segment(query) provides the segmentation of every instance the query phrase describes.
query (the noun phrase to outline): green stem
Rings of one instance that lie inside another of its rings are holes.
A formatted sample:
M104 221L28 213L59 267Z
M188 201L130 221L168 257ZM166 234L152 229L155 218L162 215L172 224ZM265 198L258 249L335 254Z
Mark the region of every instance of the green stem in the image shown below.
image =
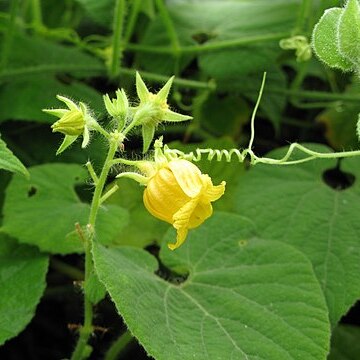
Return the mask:
M77 280L83 280L84 278L84 273L80 270L75 267L55 258L51 258L50 264L51 268L52 268L61 273L66 275L72 279Z
M290 36L289 32L283 32L279 33L257 35L236 39L226 40L214 42L209 42L202 45L197 45L183 46L179 48L179 52L183 54L195 54L204 52L215 51L224 49L228 48L244 46L267 41L279 40ZM149 46L140 44L136 44L128 43L126 49L128 51L145 52L149 53L168 54L173 54L173 48L167 47L153 46Z
M127 44L130 40L135 28L136 23L139 13L141 5L141 0L133 0L132 3L131 11L128 19L124 36L124 46L126 47Z
M332 93L315 91L293 90L279 88L271 87L267 87L267 91L275 93L301 97L302 98L307 99L322 100L337 101L360 102L360 95L352 95L341 93Z
M7 65L10 52L14 35L15 25L16 16L17 14L20 2L19 0L14 0L10 2L10 13L9 26L8 24L7 30L4 36L0 63L0 69L4 69Z
M32 0L31 4L32 6L32 23L35 30L38 31L42 29L44 27L43 22L41 4L41 0Z
M121 334L117 340L113 343L106 353L104 360L114 360L118 359L119 354L123 351L128 344L133 340L133 338L130 332L126 331L125 333Z
M97 213L101 203L101 197L109 171L110 171L112 161L116 152L118 144L118 140L114 135L109 141L109 150L95 188L91 205L88 226L89 233L86 238L85 247L85 275L84 284L88 281L93 271L92 251L92 244L94 240L94 236ZM76 346L71 358L71 360L84 360L84 352L90 336L93 330L92 322L93 314L93 306L87 295L86 286L84 285L84 324L81 329L79 338Z
M112 47L112 56L110 66L110 73L112 77L118 76L119 72L120 64L122 56L123 47L122 42L122 37L123 29L125 14L126 7L125 0L116 0L113 26Z
M101 197L105 184L109 171L112 165L111 163L117 150L118 143L115 139L110 139L110 144L108 152L103 168L99 177L97 185L95 189L92 201L89 218L88 224L94 229L97 215L100 204Z
M296 24L294 29L293 31L293 35L301 34L305 32L306 32L306 26L310 16L312 7L312 0L303 0L300 6Z
M178 56L181 51L179 40L172 20L166 7L163 0L155 0L156 5L158 9L165 26L168 35L171 43L172 49L172 53L174 56Z
M200 81L183 79L179 78L175 78L173 83L179 86L187 88L200 89L205 89L216 90L216 83L213 81L206 82ZM169 80L168 76L147 72L141 71L141 75L144 79L153 80L153 81L163 83ZM120 74L135 76L135 70L131 69L123 68L120 70Z

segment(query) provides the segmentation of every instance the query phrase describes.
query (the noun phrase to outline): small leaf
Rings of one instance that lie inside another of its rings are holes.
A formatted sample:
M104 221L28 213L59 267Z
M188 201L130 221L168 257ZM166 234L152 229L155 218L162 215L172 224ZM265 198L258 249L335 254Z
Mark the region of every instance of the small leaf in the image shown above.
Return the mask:
M20 161L12 152L9 148L8 150L6 143L0 138L0 169L2 169L24 175L28 178L29 174L27 170L23 164Z
M6 197L3 210L4 216L2 231L16 238L22 243L32 244L37 246L43 251L54 253L64 254L83 251L83 244L75 233L74 228L76 223L83 225L87 224L90 208L89 204L82 202L77 195L74 188L85 183L88 176L86 171L82 166L74 164L47 164L30 168L31 181L28 181L18 176L14 176L6 190ZM118 206L102 206L99 211L96 227L96 235L99 241L109 245L127 222L127 212Z
M155 126L152 124L143 124L142 127L143 148L143 153L146 153L148 150L154 137L155 130Z
M48 266L48 257L40 253L36 248L24 245L19 245L15 241L0 233L0 333L0 346L9 339L19 334L31 320L35 313L36 307L45 289L45 278Z
M339 50L343 57L344 57L359 67L360 65L360 5L358 0L348 0L344 9L340 17L338 25L338 46Z
M56 155L59 155L75 142L78 137L77 135L73 136L74 135L65 135L65 136L61 144L57 150L56 153Z
M338 47L338 26L340 18L344 10L340 8L332 8L325 11L325 12L315 27L313 32L312 43L313 48L316 54L326 65L346 71L353 71L353 64L342 55Z
M174 252L167 250L166 243L173 240L175 235L173 231L169 232L160 253L161 261L170 271L159 270L156 258L141 249L123 247L108 249L96 243L93 250L95 267L100 279L105 285L118 310L131 331L145 348L149 355L159 360L173 360L196 359L240 359L275 360L283 359L300 360L324 360L328 351L330 334L326 307L320 287L315 277L310 263L304 255L292 247L278 242L259 239L254 233L254 229L250 221L232 214L218 213L197 229L192 230L186 243ZM181 274L171 274L171 271L181 271Z

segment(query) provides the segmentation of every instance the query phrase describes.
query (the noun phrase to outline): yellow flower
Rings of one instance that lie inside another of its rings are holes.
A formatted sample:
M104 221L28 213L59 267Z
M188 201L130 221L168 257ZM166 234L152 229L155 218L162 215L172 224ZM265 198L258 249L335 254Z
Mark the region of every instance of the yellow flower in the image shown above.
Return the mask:
M201 173L197 166L186 160L180 159L176 159L163 163L161 167L148 179L146 188L143 196L144 204L148 211L154 216L173 225L177 232L176 244L167 244L172 251L182 245L186 238L189 229L195 228L204 222L207 218L211 216L213 211L211 202L215 201L223 195L225 190L225 184L224 180L219 186L214 186L209 175Z

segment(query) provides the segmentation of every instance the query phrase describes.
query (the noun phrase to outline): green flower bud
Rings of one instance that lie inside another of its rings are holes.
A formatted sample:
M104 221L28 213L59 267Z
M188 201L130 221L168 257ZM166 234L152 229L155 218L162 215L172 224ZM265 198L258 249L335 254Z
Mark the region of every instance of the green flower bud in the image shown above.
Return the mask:
M282 49L287 50L295 50L296 60L299 62L309 61L312 55L311 47L309 43L307 38L304 36L299 35L280 40L279 44Z
M51 126L53 132L60 132L66 135L80 135L84 132L85 121L84 117L81 111L77 110L68 110L60 119Z
M136 89L140 102L138 106L131 108L134 115L133 119L135 126L142 125L143 145L143 150L144 154L148 150L155 133L155 129L160 123L165 121L176 122L184 121L192 119L192 117L174 112L170 110L167 101L168 96L174 77L170 78L160 91L156 94L149 92L139 73L136 73Z
M116 98L110 99L108 94L104 95L103 98L106 109L110 116L117 120L118 124L118 129L121 129L124 125L128 114L129 108L129 104L128 99L124 90L119 88L116 92Z
M82 148L86 147L89 143L90 137L90 131L93 130L99 131L100 126L97 122L91 115L86 105L81 102L78 105L68 98L59 95L56 97L67 105L68 109L43 109L43 111L59 118L51 127L53 132L58 132L63 133L65 137L57 152L57 155L67 148L81 135L83 136Z

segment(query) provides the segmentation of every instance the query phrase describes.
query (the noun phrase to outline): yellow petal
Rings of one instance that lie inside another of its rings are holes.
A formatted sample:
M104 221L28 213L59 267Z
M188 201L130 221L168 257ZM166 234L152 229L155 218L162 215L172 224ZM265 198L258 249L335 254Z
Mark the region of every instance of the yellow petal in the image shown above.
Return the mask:
M222 181L220 185L214 186L212 183L211 178L207 175L202 175L203 185L204 183L201 201L206 203L207 202L212 202L217 200L224 194L226 182Z
M176 160L168 162L168 165L171 170L175 176L176 180L186 195L192 198L196 197L201 191L203 187L203 181L202 183L201 173L198 167L190 162L186 160Z
M183 244L186 238L188 233L188 229L186 228L181 228L177 230L177 236L176 243L174 244L170 243L169 242L168 247L170 250L174 250Z
M144 192L144 202L145 206L150 213L156 217L172 224L173 222L173 215L191 199L182 191L182 190L170 169L166 167L162 168L150 179Z
M208 203L199 202L193 212L190 218L189 223L189 229L195 228L202 224L204 221L212 215L213 211L212 204Z

